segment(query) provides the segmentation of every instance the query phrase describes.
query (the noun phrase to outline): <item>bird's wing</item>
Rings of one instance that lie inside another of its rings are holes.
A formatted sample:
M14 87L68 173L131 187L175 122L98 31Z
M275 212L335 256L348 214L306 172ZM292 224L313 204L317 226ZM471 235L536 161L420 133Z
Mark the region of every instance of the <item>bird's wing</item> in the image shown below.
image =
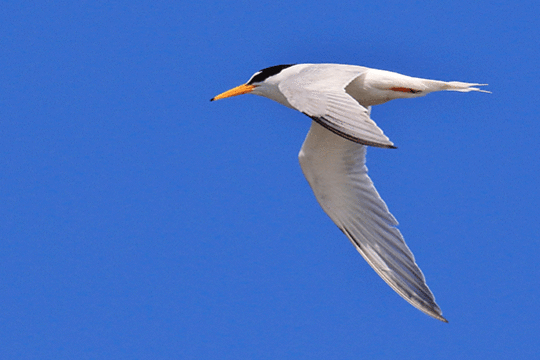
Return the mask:
M325 129L316 122L313 122L299 155L299 159L302 169L321 207L350 240L365 259L373 268L397 293L414 306L429 315L443 321L447 322L426 283L423 275L397 227L398 223L379 195L367 173L365 162L366 146L349 141Z
M307 115L327 129L349 140L365 145L390 148L394 148L393 144L389 139L370 117L370 111L365 107L361 105L345 91L345 87L364 72L366 68L356 67L314 65L305 68L296 74L290 76L279 84L279 89L293 107Z

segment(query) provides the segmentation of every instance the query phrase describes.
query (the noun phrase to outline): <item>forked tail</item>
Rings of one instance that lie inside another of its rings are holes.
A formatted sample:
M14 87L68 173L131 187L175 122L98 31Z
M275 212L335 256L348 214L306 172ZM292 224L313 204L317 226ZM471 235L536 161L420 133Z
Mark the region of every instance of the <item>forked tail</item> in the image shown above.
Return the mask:
M444 87L443 90L454 91L465 92L476 91L486 93L492 93L489 91L477 88L476 86L487 86L488 84L467 83L463 82L452 81L450 82L446 82Z

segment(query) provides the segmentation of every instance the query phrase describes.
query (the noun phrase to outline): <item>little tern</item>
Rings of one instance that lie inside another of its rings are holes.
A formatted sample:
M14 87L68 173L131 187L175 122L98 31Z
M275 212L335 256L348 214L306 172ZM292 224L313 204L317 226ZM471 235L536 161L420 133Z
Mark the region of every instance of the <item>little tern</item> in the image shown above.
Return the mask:
M300 165L321 207L347 237L369 264L389 286L413 306L436 319L447 322L426 283L425 278L397 227L398 223L378 193L368 175L365 163L366 145L385 148L396 148L390 140L370 117L371 107L394 99L420 97L432 92L443 90L465 92L476 91L490 93L477 87L488 85L453 81L447 82L411 77L393 72L352 65L334 64L289 64L274 66L258 71L245 83L214 97L211 101L248 93L265 97L308 115L313 121L299 154Z

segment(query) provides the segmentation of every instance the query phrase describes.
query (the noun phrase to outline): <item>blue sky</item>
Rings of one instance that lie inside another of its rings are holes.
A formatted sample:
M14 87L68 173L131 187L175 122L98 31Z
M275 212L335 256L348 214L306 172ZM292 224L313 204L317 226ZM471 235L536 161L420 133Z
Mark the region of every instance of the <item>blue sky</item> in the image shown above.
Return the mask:
M178 1L50 2L3 2L0 14L0 311L0 354L3 359L174 359L530 359L540 352L538 333L540 200L539 112L540 8L538 1L368 2L351 1L243 2ZM368 166L375 185L400 224L400 228L450 324L444 324L421 313L395 294L375 273L320 208L298 166L297 155L310 124L309 118L266 99L248 95L212 103L208 99L249 79L253 73L272 64L333 62L361 65L432 79L488 83L493 94L436 93L420 99L394 101L374 108L371 115L399 149L368 149Z

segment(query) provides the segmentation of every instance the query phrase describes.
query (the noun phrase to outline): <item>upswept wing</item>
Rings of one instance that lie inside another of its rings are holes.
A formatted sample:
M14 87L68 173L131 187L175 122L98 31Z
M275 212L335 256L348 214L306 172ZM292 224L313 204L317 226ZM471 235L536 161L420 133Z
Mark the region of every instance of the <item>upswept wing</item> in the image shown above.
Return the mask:
M386 205L379 195L367 173L365 162L366 146L349 141L325 129L314 121L299 154L301 167L321 207L349 239L364 258L381 277L401 296L418 309L435 318L446 322L412 254L399 231L396 227L398 223L389 211Z
M324 127L333 132L349 140L365 145L390 148L394 148L393 144L389 139L370 117L369 109L361 105L345 91L345 87L353 80L365 72L367 68L352 66L343 66L338 69L334 66L321 65L307 67L296 74L290 76L279 84L279 89L293 107L307 115Z

